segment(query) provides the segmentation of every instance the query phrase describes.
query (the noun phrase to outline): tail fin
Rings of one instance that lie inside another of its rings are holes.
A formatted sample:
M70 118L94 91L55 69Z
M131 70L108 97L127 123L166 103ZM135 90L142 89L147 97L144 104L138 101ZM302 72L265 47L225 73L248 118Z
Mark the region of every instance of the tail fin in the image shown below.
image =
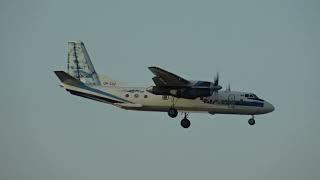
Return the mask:
M101 85L98 74L96 72L88 54L83 42L79 41L74 41L76 42L68 42L68 62L67 66L68 74L86 84L93 85Z

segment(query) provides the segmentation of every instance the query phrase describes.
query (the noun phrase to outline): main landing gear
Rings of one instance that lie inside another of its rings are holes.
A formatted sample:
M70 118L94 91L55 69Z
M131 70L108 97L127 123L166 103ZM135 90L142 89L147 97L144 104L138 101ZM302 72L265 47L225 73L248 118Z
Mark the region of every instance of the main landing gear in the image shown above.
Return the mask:
M253 117L248 120L249 125L251 125L251 126L255 124L254 115L251 116Z
M183 128L189 128L191 124L190 120L187 119L187 115L189 114L185 113L185 115L183 119L182 119L180 123Z
M177 109L175 108L174 107L175 104L178 99L177 98L176 102L174 97L172 97L172 106L173 107L169 108L168 113L169 117L173 118L177 117L178 113ZM189 128L191 124L191 122L187 119L188 113L185 113L185 115L183 119L182 119L180 123L183 128Z
M172 99L172 105L168 111L168 115L172 118L173 118L177 117L178 113L177 109L175 108L174 107L176 101L179 99L177 99L175 102L175 98L173 96Z
M190 120L188 120L187 115L188 117L188 113L185 113L185 115L183 119L182 119L180 123L183 128L189 128L191 124ZM177 117L178 113L177 109L176 109L173 107L171 107L168 111L168 115L172 118L173 118Z
M178 113L177 109L176 109L173 107L171 107L168 111L168 115L172 118L173 118L177 117Z

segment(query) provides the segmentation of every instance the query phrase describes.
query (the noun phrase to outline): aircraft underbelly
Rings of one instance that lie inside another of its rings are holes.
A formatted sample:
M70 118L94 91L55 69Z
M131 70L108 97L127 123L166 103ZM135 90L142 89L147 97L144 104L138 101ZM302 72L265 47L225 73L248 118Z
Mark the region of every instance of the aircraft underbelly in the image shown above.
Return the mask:
M235 106L231 107L227 105L212 105L192 104L187 104L185 105L181 104L177 104L174 106L178 111L195 112L199 112L215 114L242 114L244 115L257 114L257 109L255 108L243 107L239 107ZM134 108L126 108L132 110L150 111L167 112L170 107L172 107L171 103L166 105L143 105L142 107Z

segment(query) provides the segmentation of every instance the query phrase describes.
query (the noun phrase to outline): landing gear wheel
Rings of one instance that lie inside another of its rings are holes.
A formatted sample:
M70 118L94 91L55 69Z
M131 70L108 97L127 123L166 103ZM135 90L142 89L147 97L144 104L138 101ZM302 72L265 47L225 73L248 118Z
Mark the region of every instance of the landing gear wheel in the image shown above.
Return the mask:
M249 125L254 125L255 124L255 120L252 118L251 117L248 121Z
M177 117L178 113L177 109L176 109L172 107L172 109L171 107L168 111L168 115L172 118L173 118Z
M183 118L185 119L182 119L180 123L183 128L189 128L191 124L191 123L187 118Z

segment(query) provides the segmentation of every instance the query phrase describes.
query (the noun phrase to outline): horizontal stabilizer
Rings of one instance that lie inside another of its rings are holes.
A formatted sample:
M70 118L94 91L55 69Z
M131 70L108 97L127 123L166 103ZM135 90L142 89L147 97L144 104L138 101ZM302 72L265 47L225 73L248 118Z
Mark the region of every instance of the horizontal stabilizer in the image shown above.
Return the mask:
M80 86L84 85L81 81L73 77L67 73L63 71L54 71L54 72L60 80L62 83L74 86Z

